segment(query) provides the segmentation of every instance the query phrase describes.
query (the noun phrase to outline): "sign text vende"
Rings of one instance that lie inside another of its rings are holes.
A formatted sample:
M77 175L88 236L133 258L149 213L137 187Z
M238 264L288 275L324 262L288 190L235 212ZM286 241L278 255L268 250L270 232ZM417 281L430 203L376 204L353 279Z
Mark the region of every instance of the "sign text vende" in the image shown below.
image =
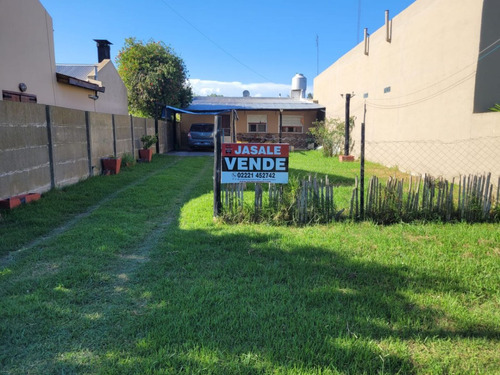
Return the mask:
M224 143L222 146L222 166L221 183L256 182L288 183L288 168L289 144L244 144Z

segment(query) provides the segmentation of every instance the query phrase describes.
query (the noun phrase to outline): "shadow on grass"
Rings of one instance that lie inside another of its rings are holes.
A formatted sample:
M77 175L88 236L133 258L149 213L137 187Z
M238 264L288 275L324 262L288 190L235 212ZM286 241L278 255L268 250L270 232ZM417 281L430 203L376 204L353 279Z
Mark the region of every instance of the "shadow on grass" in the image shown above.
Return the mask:
M185 231L177 229L170 233L168 243L155 253L155 268L144 269L135 295L149 295L149 299L137 318L130 316L130 324L149 328L141 332L141 338L135 341L135 348L129 355L137 360L120 368L122 372L151 370L151 366L177 372L234 373L258 373L295 370L313 373L327 369L344 373L412 373L417 371L409 356L378 344L383 340L401 343L406 340L429 337L452 338L474 337L497 340L500 336L499 327L478 327L474 329L442 329L439 322L452 319L438 309L416 306L405 297L405 292L416 287L427 292L444 286L453 292L465 292L458 281L446 276L432 276L414 273L404 267L392 267L360 261L342 254L334 249L304 247L299 245L284 247L281 235L254 235L211 233L203 231Z

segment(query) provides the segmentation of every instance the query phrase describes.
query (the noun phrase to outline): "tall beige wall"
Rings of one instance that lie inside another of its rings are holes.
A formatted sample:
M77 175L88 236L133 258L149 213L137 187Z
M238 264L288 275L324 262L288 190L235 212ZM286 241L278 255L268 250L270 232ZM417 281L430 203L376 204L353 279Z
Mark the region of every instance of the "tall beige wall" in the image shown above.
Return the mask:
M380 162L412 172L451 176L459 174L489 171L500 175L500 159L497 151L500 147L500 119L498 114L474 114L477 61L485 55L480 55L480 47L483 17L483 0L418 0L392 19L392 33L390 42L386 42L386 28L382 27L370 35L368 56L364 54L365 45L363 41L317 77L314 82L315 99L327 107L327 117L337 117L343 119L345 115L345 100L339 94L356 93L351 102L351 115L356 116L355 142L359 147L360 125L364 118L363 107L366 102L366 121L367 159ZM500 49L484 57L483 61L494 58L499 54ZM477 152L489 148L488 157L478 157ZM491 79L498 80L500 76L497 68L491 73ZM490 2L495 10L500 8L500 3ZM500 24L496 21L497 35L500 35ZM483 100L483 108L488 104Z
M49 104L55 104L55 95L54 88L56 84L54 47L52 19L38 0L0 0L0 91L5 90L19 92L19 83L24 83L28 86L26 93L37 95L38 103Z
M110 60L103 60L98 66L99 73L98 78L105 88L105 93L98 93L99 99L94 101L88 95L94 95L94 91L57 82L56 75L56 66L54 52L53 27L52 19L38 0L0 0L0 90L19 92L19 84L24 82L27 86L27 94L36 95L38 104L45 104L96 112L115 114L128 114L127 90L116 69Z

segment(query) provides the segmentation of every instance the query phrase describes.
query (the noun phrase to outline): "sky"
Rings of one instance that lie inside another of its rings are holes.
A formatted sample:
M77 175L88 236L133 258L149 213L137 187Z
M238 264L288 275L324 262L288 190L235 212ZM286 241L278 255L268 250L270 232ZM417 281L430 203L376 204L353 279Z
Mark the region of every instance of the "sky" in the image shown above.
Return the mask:
M264 0L144 0L140 1L116 0L85 1L81 0L39 0L53 19L56 63L92 64L97 62L97 51L94 39L107 39L112 43L111 54L113 63L126 38L132 37L144 41L162 41L169 46L184 60L195 95L216 94L226 96L241 96L244 90L250 91L251 96L272 97L289 95L293 75L300 73L307 77L308 93L313 93L313 79L361 41L364 27L371 34L384 25L384 11L389 10L392 19L416 0Z

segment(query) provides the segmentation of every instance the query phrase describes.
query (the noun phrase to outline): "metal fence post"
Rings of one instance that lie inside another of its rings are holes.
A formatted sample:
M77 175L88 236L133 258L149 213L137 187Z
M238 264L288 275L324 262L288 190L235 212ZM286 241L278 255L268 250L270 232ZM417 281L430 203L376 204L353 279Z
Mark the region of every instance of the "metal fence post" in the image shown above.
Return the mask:
M360 216L361 220L365 220L365 214L364 191L365 169L365 133L366 111L366 100L363 109L363 121L361 124L361 142L360 149L361 147L360 154L360 180L361 178L360 185Z
M360 167L360 220L364 220L365 209L364 198L364 189L365 167L365 122L361 123L361 144Z

